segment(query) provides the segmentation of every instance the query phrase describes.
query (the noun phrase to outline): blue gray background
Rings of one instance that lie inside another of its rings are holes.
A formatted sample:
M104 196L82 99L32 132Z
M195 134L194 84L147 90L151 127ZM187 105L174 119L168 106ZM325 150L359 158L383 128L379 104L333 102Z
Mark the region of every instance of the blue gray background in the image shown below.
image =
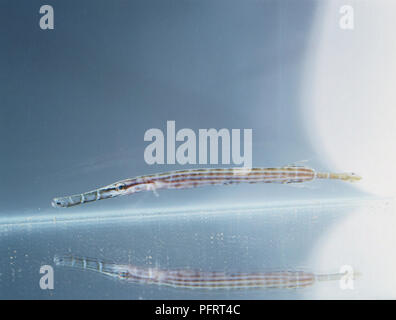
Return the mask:
M181 191L162 191L159 195L143 194L110 200L64 210L52 208L49 203L53 197L83 192L123 179L143 174L183 168L179 165L146 165L142 154L148 143L143 141L144 132L152 127L166 131L166 120L176 120L176 129L191 128L197 132L201 128L253 129L253 166L281 166L308 159L307 165L323 170L330 170L310 145L303 129L299 93L302 73L306 71L306 49L316 8L323 2L306 0L238 0L62 1L12 1L0 0L0 202L1 244L0 298L234 298L302 298L299 292L273 292L203 293L123 284L96 275L73 270L56 269L55 291L42 291L38 285L40 264L52 264L52 255L68 252L78 255L111 259L121 263L128 261L147 266L155 264L165 268L178 267L243 271L280 268L310 267L303 262L312 245L327 226L341 216L339 212L326 212L314 225L311 218L317 213L291 206L279 212L273 209L218 215L210 208L226 206L236 208L265 203L309 202L313 199L351 198L362 195L352 186L340 183L319 182L303 188L279 185L255 185L207 188ZM44 31L39 28L39 7L44 4L52 5L55 12L55 30Z

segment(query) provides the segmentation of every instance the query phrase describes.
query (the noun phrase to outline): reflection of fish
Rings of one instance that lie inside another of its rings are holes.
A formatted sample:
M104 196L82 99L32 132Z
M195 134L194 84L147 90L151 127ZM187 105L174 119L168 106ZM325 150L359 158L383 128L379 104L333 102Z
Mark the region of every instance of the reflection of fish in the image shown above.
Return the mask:
M301 271L284 271L244 273L208 272L189 270L163 270L156 268L144 268L131 265L123 265L105 262L94 259L82 258L70 256L55 256L54 261L57 266L64 266L96 271L105 275L132 282L147 284L152 284L168 286L180 288L199 289L225 289L258 288L302 288L312 285L317 281L338 280L347 275L345 273L325 274L318 275Z
M353 182L362 179L353 173L319 173L309 167L301 166L286 166L275 168L228 168L190 169L143 176L124 180L112 184L95 190L80 194L53 199L52 204L55 207L68 207L80 204L134 193L142 191L155 191L159 189L181 189L212 185L225 185L241 183L300 183L317 179L336 179Z

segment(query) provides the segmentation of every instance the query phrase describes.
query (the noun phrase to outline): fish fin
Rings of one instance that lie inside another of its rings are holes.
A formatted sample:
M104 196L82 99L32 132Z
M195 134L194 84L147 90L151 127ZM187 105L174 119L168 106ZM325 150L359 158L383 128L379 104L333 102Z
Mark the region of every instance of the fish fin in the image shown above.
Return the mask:
M311 160L307 159L304 159L306 160L299 160L292 163L286 165L286 167L305 167L308 162Z
M314 184L307 184L306 182L304 183L289 183L286 185L296 188L303 188L311 190L314 190L318 188L319 187L312 185Z

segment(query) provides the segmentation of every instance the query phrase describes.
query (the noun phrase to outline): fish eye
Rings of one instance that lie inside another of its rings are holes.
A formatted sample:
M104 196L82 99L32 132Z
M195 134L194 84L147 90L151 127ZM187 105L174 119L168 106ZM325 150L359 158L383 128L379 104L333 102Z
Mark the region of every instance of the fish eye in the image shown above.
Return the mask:
M118 184L117 186L116 184L116 188L119 192L120 191L125 189L125 185L123 184Z

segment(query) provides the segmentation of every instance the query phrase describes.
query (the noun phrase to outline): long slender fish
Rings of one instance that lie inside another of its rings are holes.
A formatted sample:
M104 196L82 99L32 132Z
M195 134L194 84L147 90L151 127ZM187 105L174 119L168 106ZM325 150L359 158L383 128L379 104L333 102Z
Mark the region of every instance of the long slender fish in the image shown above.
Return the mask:
M55 256L54 261L57 266L63 266L84 269L98 272L107 276L135 283L160 285L178 288L199 289L231 289L254 288L304 288L312 285L317 281L323 281L338 280L348 275L345 273L323 274L315 274L302 271L284 271L244 273L208 272L189 270L163 270L156 268L144 268L131 265L124 265L104 262L99 260L80 257L68 256Z
M360 180L361 177L353 173L325 173L317 172L311 168L303 166L286 166L275 168L220 168L192 169L168 172L150 175L141 176L116 182L107 186L99 188L95 190L79 194L64 197L54 198L52 202L52 207L69 207L81 204L114 197L131 194L143 191L155 191L161 189L181 189L212 185L226 185L242 183L301 183L318 179L335 179L352 182Z

